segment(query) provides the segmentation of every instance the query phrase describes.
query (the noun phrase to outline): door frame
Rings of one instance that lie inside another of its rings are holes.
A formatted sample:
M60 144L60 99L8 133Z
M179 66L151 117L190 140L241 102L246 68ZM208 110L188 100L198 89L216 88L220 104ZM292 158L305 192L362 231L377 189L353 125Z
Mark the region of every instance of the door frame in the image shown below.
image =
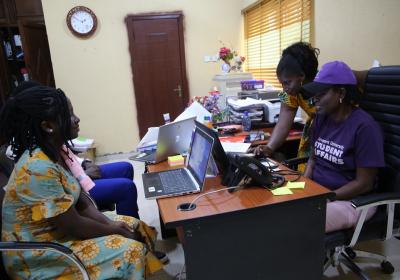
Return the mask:
M132 19L135 20L145 20L168 19L177 19L178 23L178 31L180 52L181 62L181 73L182 79L183 97L183 104L188 104L190 95L186 70L185 46L184 43L184 31L183 22L184 16L182 11L178 11L174 12L147 13L137 14L130 14L125 17L125 22L128 29L128 21ZM129 42L129 47L130 53L135 54L135 35L128 30L129 41L133 40L131 45ZM134 64L135 58L131 57L132 80L136 95L135 83L134 79L136 74Z

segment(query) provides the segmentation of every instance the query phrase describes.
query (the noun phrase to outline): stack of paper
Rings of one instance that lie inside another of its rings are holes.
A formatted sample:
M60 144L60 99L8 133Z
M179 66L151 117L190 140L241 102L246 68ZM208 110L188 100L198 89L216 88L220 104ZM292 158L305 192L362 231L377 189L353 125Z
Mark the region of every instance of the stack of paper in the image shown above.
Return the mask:
M138 144L137 149L138 152L142 152L146 151L155 150L157 146L158 137L159 127L151 127L147 129L149 130L148 131Z
M232 153L246 153L251 144L249 143L239 143L221 142L222 146L225 152L227 153L231 152Z
M191 104L191 105L182 112L174 121L179 121L187 119L194 117L196 117L196 120L201 123L204 121L204 117L206 116L211 118L212 114L207 110L199 103L195 101Z

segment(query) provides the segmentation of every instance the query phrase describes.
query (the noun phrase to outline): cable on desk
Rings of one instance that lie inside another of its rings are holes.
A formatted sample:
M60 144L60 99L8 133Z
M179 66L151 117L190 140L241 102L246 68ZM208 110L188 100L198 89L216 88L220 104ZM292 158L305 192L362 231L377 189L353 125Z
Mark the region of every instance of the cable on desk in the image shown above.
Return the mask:
M195 202L199 199L210 194L211 194L227 190L231 189L235 189L241 187L239 186L234 186L230 187L227 187L217 190L207 192L198 196L190 202L189 207L187 208L191 209L193 207L194 203Z
M302 174L300 172L293 170L274 170L275 166L272 166L269 160L267 160L266 163L269 166L266 166L266 167L271 174L272 175L274 174L283 176L292 175L297 175L297 177L295 179L291 180L286 180L290 182L294 182L296 181L300 178Z

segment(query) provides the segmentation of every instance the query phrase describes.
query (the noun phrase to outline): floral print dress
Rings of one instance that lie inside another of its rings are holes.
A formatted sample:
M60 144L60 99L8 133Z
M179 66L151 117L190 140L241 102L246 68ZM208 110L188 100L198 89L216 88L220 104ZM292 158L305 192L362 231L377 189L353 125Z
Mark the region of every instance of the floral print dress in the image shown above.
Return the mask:
M285 92L281 92L279 95L280 101L289 107L293 109L297 109L300 107L305 111L308 116L303 131L299 146L298 153L297 157L303 157L310 156L310 133L312 121L314 117L316 110L314 106L307 100L303 99L301 94L294 95L290 95ZM298 166L298 171L305 172L305 163Z
M146 249L144 244L120 235L112 235L84 240L78 240L68 236L64 236L56 230L50 219L66 211L75 205L81 192L81 187L75 178L61 166L51 161L41 149L37 147L30 156L28 150L23 154L16 164L7 186L3 202L2 223L2 241L11 241L55 242L71 249L84 264L89 274L91 279L107 279L111 278L128 279L144 279L147 274L159 270L162 266L152 253ZM8 274L13 279L83 279L78 268L63 256L55 252L34 250L21 252L3 252L3 262ZM131 217L115 215L107 215L110 219L124 221L141 232L145 238L148 248L153 248L156 234L154 230L141 221Z

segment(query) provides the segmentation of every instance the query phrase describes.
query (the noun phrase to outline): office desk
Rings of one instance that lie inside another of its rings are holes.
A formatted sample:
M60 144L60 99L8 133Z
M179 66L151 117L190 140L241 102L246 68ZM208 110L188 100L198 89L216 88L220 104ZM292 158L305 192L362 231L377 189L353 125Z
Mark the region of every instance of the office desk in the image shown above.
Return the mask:
M302 130L296 129L291 129L289 134L286 139L284 144L279 148L278 148L276 152L281 153L285 156L286 159L293 158L297 157L298 149L302 134ZM251 146L265 145L268 143L269 139L265 139L267 140L259 140L252 142ZM269 127L271 128L264 128L259 130L272 134L274 127ZM250 133L246 132L240 132L235 135L238 136L243 135L247 135L246 136Z
M332 195L328 190L314 182L305 178L300 178L307 183L304 190L294 190L294 195L282 196L273 196L270 191L260 188L248 188L231 193L224 191L204 197L196 202L197 207L194 211L183 212L176 210L179 204L193 201L199 194L157 199L161 218L167 228L178 228L182 234L181 239L184 248L187 279L191 280L234 279L248 280L265 279L321 279L324 256L324 237L326 200ZM212 190L223 188L219 185L220 177L207 179L205 188L202 193ZM167 162L148 166L149 172L159 171L169 169Z

